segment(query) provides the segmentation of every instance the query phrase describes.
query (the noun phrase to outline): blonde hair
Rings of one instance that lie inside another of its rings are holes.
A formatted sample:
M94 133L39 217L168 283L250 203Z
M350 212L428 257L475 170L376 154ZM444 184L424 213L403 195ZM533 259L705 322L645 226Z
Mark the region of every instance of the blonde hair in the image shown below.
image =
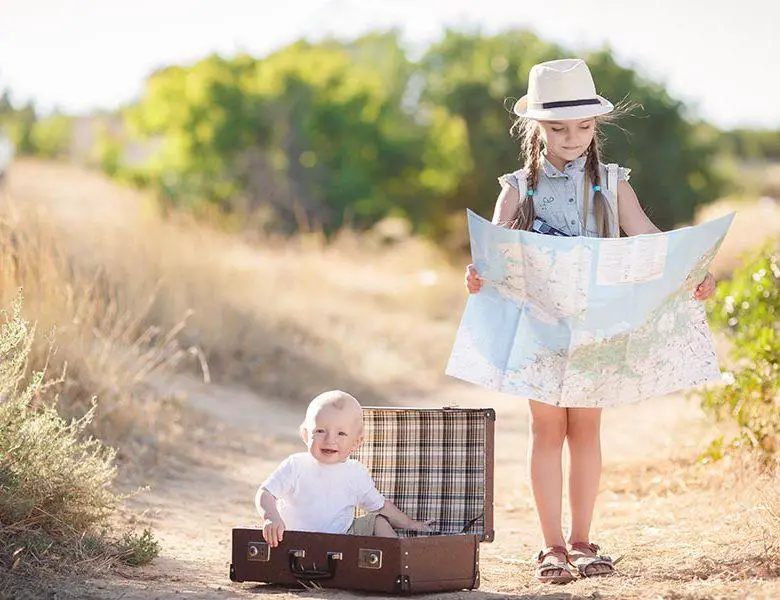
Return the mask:
M590 145L586 152L586 191L592 186L599 186L599 191L594 191L593 209L599 237L610 237L613 231L611 220L614 216L606 198L600 189L602 188L600 163L601 143L601 131L599 125L606 117L595 117L594 135ZM521 138L521 152L526 173L527 190L537 190L539 173L542 168L542 140L540 123L533 119L518 117L510 129L511 134ZM500 224L513 229L530 230L536 216L532 197L526 194L519 202L514 217Z
M349 411L353 412L356 419L359 423L359 433L362 433L363 426L362 415L362 407L354 396L340 390L332 390L318 395L309 403L301 428L310 431L318 414L325 408L333 408L342 411Z

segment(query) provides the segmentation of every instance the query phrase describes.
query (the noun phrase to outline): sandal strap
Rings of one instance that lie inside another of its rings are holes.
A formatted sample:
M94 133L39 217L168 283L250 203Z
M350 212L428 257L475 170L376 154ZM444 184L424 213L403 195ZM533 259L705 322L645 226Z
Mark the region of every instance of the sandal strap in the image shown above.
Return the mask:
M572 542L570 545L572 550L575 550L581 552L592 552L597 555L600 548L597 544L589 542Z
M569 575L574 575L571 565L568 563L556 563L546 562L537 566L536 569L537 574L542 577L546 577L545 573L549 571L561 571L561 574L565 573Z
M614 572L615 570L614 564L610 557L606 556L597 556L593 557L583 557L575 561L574 565L580 574L584 577L589 577L597 574L602 575ZM588 572L588 569L600 565L608 566L610 570L599 573L594 573L592 570Z
M562 563L544 562L536 566L536 576L540 579L563 577L575 578L575 575L571 565L568 563ZM557 575L549 575L551 571L560 573Z
M540 550L536 558L536 562L542 566L544 559L551 555L555 555L563 559L565 564L569 562L569 557L568 550L564 546L554 545ZM552 566L561 566L559 565L553 565L549 563Z

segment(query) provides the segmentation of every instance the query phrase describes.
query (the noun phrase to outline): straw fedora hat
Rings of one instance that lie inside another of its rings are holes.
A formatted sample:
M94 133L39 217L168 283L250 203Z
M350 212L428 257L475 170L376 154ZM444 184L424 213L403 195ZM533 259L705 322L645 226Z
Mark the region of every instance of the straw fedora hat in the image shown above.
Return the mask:
M584 119L608 113L614 109L613 104L597 94L592 76L586 63L580 59L561 59L541 63L533 66L529 74L528 93L514 104L513 111L516 115L537 120L559 120Z

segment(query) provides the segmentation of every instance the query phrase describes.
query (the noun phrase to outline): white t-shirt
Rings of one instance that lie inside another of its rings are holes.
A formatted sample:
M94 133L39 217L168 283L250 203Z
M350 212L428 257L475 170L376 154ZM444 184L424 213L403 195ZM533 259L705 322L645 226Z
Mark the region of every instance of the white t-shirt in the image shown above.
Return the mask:
M351 459L341 463L325 464L319 462L307 452L289 455L261 485L277 499L277 508L288 530L342 534L347 532L354 518L354 509L357 505L368 512L382 509L386 500L378 491L370 474L364 465L358 461Z

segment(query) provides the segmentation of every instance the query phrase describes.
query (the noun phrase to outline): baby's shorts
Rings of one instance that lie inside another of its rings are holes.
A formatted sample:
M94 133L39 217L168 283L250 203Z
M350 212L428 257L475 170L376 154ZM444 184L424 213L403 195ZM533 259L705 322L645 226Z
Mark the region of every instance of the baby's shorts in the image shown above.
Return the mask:
M363 515L354 519L350 527L346 533L347 535L368 536L373 536L374 532L376 519L379 513L377 510Z

